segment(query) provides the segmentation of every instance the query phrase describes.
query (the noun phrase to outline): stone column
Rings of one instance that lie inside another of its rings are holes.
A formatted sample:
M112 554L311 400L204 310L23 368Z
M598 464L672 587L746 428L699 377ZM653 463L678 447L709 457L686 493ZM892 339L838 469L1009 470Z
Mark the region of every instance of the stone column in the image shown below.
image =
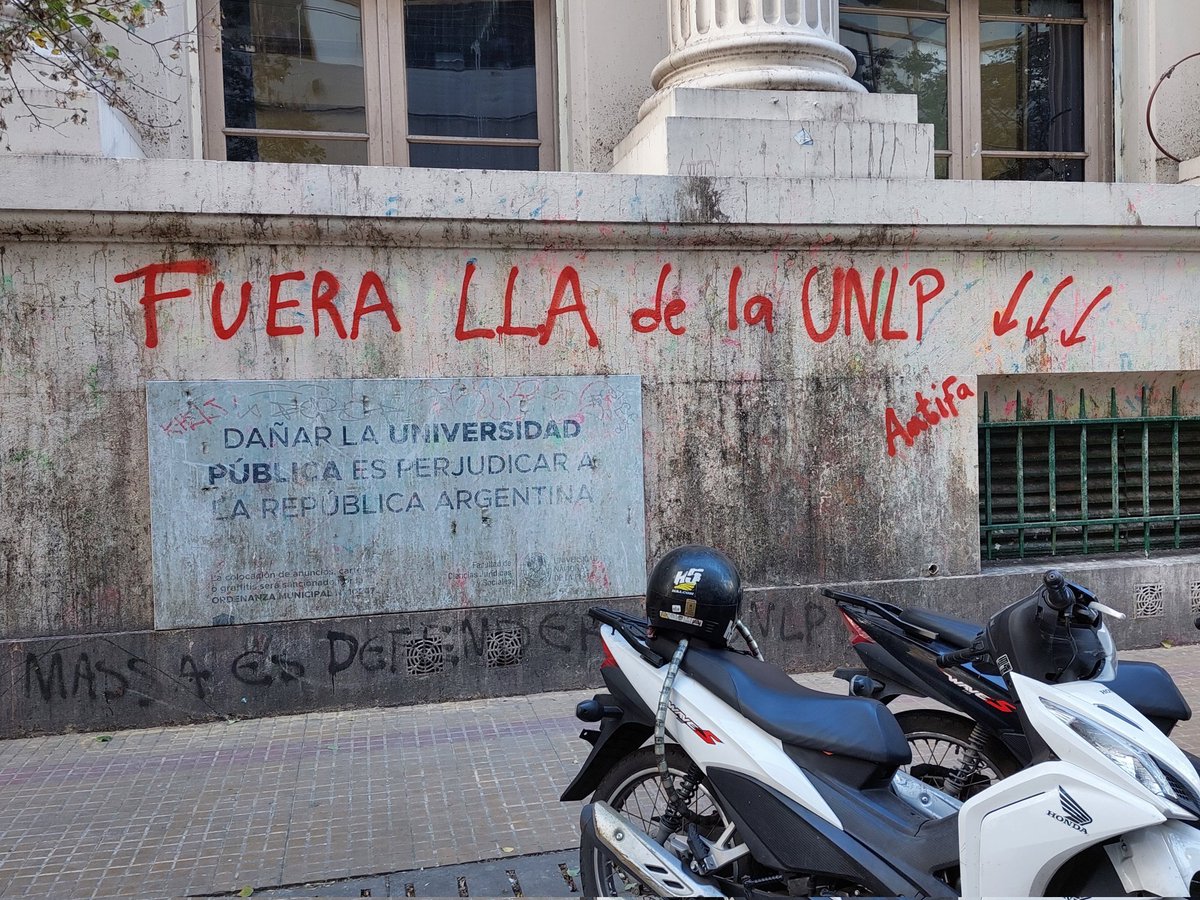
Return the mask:
M614 173L730 177L928 179L934 176L933 128L918 123L915 95L870 94L849 76L855 65L853 55L838 42L837 0L669 0L671 52L651 73L655 93L642 107L638 124L614 150Z
M865 89L850 77L855 65L853 55L838 42L838 5L836 0L670 0L670 53L652 72L652 84L657 93L646 102L641 111L643 118L658 104L665 93L674 87L861 92Z

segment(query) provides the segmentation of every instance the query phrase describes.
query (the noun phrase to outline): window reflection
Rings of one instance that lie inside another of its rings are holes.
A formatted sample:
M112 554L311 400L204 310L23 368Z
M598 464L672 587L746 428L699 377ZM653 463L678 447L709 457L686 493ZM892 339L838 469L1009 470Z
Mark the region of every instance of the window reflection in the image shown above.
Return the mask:
M492 146L473 144L468 145L412 143L410 147L410 164L415 167L481 169L494 169L536 171L539 166L539 151L537 147Z
M538 138L534 13L533 0L470 0L466 2L428 2L424 0L407 0L405 7L405 39L408 92L407 96L409 129L412 134L482 138ZM412 145L413 164L422 151Z
M983 178L989 180L1061 181L1066 182L1080 182L1084 180L1084 161L1080 159L1056 159L1004 158L989 157L983 160Z
M843 13L840 18L841 41L854 55L858 66L853 77L873 93L916 94L918 99L918 118L920 122L934 125L936 150L948 149L948 101L947 30L945 22L914 17Z
M1083 26L998 22L982 22L981 27L981 108L983 148L990 149L1073 152L1084 150Z
M947 12L947 0L842 0L841 6L847 8L867 8L881 10L892 9L909 12Z
M1083 0L980 0L980 15L1074 18L1084 18Z
M227 159L235 161L359 165L368 165L368 150L366 141L340 140L320 140L305 138L262 136L228 136L226 140Z
M275 0L221 0L223 78L227 127L299 131L366 132L365 91L360 9L357 0L309 0L305 3Z

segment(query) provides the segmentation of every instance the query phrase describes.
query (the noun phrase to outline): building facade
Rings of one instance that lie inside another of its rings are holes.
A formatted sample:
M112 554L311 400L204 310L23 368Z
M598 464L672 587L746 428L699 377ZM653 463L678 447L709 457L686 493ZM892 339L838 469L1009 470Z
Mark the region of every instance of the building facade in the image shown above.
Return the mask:
M1191 640L1200 597L1200 203L1197 118L1200 19L1184 0L857 0L636 0L305 0L176 4L120 48L133 74L119 109L92 95L71 100L87 117L37 128L12 105L0 172L0 626L6 735L560 689L594 682L598 647L584 611L597 602L634 607L648 563L680 542L715 543L735 556L748 582L746 620L774 657L794 669L823 669L845 658L845 633L819 588L833 583L974 618L1032 590L1046 566L1060 566L1130 615L1118 634L1129 645ZM13 76L39 108L56 106L34 55Z

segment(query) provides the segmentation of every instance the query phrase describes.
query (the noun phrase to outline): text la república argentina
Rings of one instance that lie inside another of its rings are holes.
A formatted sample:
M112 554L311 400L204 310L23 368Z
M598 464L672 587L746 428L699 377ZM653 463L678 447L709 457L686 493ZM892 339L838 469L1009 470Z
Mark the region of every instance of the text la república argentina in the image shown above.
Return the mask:
M220 521L252 518L251 508L263 519L274 519L392 514L428 510L419 493L351 493L339 494L331 492L324 496L294 496L246 501L240 498L229 501L212 501L213 518ZM593 503L594 498L588 485L540 485L521 487L514 486L473 490L442 491L433 506L433 510L493 509Z

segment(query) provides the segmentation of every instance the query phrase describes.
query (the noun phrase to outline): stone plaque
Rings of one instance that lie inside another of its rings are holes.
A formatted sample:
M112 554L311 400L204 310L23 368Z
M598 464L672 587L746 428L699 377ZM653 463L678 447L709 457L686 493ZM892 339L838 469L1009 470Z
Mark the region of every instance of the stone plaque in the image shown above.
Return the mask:
M620 376L380 380L150 382L147 396L156 628L168 628L633 595L644 591L645 557L640 377Z

